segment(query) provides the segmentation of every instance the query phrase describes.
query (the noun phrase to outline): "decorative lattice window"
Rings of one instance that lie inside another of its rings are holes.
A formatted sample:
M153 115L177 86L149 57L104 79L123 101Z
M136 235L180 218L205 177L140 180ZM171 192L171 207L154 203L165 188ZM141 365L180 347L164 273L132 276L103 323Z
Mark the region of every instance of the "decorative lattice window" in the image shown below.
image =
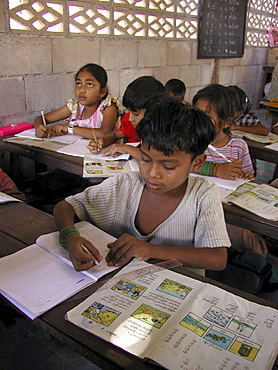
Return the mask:
M197 39L198 15L198 0L86 0L74 1L52 0L7 0L9 11L9 25L11 33L51 36L92 36L132 38L173 39L187 39L192 40ZM275 11L275 0L250 0L248 4L246 35L246 44L252 46L267 46L266 29L272 23L277 24L277 15Z

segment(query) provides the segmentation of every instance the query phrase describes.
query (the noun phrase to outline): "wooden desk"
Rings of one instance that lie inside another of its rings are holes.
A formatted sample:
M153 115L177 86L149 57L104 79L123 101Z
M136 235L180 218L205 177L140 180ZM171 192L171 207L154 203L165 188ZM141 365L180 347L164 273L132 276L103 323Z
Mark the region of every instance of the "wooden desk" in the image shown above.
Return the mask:
M278 176L278 151L273 150L266 147L269 144L265 144L245 139L248 145L250 154L253 159L256 159L276 164L276 166L273 174L273 178L277 178Z
M83 299L79 299L75 301L71 298L55 307L41 316L34 320L34 323L41 327L59 340L66 344L74 350L104 369L108 370L121 369L160 369L162 368L147 362L144 362L137 358L105 341L90 334L65 320L65 313L80 303ZM0 244L0 256L4 256L35 242L36 238L41 234L51 232L55 230L55 224L53 216L44 213L23 203L9 203L0 205L0 238L5 242ZM190 272L186 272L182 266L174 269L175 271L203 281L212 283L247 299L263 305L270 306L278 309L278 304L264 300L249 294L226 286L212 280Z
M0 149L4 152L3 156L10 154L9 162L7 171L15 181L19 181L23 178L22 173L23 169L22 168L21 157L25 157L37 162L56 168L70 172L77 175L82 176L83 172L83 158L75 156L71 156L53 151L48 150L33 146L22 145L17 143L13 143L5 141L1 137L0 142Z
M267 106L266 105L266 109L270 112L270 114L272 117L272 128L278 121L278 108Z
M0 142L0 149L10 152L14 157L10 164L10 169L14 176L19 175L18 168L18 157L23 156L48 165L82 176L83 158L68 155L36 147L31 147L14 143L7 142L2 139ZM246 228L250 230L270 237L277 238L278 232L278 222L270 221L254 215L249 212L242 210L235 206L224 205L224 209L226 222L241 227ZM265 144L247 140L251 153L256 158L271 162L278 163L278 152L265 148Z
M273 150L266 147L266 145L270 145L269 144L265 144L245 139L248 145L250 153L252 157L252 158L261 160L276 164L278 164L278 151Z
M264 65L263 68L264 72L262 81L260 89L258 96L257 104L256 109L259 109L261 101L264 99L264 90L266 83L271 82L273 70L274 70L274 66L272 65Z

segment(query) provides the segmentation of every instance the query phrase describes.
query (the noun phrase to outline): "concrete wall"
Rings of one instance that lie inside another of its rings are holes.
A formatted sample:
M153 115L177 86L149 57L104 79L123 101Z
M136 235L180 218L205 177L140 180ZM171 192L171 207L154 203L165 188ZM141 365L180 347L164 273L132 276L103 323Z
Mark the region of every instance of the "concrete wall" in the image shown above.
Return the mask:
M163 83L172 78L178 78L183 80L187 87L186 100L190 102L196 91L212 81L215 59L197 59L197 41L141 40L135 40L100 38L88 39L80 37L72 38L63 38L37 37L25 35L10 35L5 26L4 12L0 5L0 94L1 98L0 119L0 127L25 121L32 123L35 117L43 110L47 112L65 104L68 98L73 97L74 75L80 67L89 62L100 64L107 70L109 88L112 95L121 97L127 85L136 78L142 75L153 75ZM237 84L246 91L255 108L263 73L263 67L267 59L267 48L257 47L246 47L243 58L229 59L221 59L219 65L219 83L227 85L232 84Z

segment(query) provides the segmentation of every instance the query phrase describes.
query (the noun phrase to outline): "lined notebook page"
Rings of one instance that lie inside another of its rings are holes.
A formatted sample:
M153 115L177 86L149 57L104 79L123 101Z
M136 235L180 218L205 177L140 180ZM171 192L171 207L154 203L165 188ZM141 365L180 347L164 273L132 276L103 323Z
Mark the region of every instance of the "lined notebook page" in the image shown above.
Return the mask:
M0 259L0 282L1 280L0 292L31 319L36 317L45 312L95 281L81 273L76 271L70 266L48 252L34 244L13 254Z
M90 223L86 221L82 221L75 224L75 226L79 231L81 236L92 242L99 251L103 258L99 266L94 266L90 269L86 271L83 271L83 274L93 278L98 279L102 276L117 269L116 267L107 265L105 258L109 250L107 246L108 243L113 242L115 238ZM47 234L41 235L36 241L37 245L58 257L71 266L73 266L70 260L68 252L63 249L60 245L59 240L59 232L54 232Z

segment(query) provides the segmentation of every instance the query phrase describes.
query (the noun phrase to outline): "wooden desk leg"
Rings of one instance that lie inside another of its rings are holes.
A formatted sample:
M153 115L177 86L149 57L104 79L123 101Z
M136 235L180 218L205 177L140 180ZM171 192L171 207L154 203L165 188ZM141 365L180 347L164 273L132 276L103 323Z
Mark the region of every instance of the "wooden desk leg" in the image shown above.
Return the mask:
M20 156L16 154L10 153L10 175L13 180L18 184L24 179L23 168L23 158Z
M42 163L38 162L35 161L35 177L39 174L37 173L46 172L47 170L47 165Z

